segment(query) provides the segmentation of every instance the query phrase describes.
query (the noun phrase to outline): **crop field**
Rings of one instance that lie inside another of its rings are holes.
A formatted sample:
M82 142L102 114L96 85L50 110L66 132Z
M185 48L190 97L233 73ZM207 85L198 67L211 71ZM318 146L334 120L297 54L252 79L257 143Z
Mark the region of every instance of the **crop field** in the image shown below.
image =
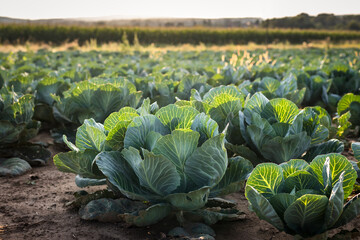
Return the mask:
M46 49L0 52L0 239L263 239L341 239L360 239L360 48L309 48L270 49L210 48L144 48L123 43L119 52L100 49ZM0 31L12 31L0 26ZM71 28L58 28L67 32Z
M199 26L194 28L184 27L118 27L96 26L74 26L25 24L0 24L0 43L10 43L12 44L29 42L42 42L56 44L61 44L77 40L80 45L82 45L94 38L100 44L122 41L125 35L128 43L133 44L138 41L142 44L146 45L154 43L159 44L175 45L182 44L213 44L217 45L238 44L244 44L251 42L258 44L265 44L277 42L296 44L302 44L303 42L324 41L329 41L333 43L339 43L349 41L360 42L360 35L359 31L339 30L290 29L243 28L212 28Z

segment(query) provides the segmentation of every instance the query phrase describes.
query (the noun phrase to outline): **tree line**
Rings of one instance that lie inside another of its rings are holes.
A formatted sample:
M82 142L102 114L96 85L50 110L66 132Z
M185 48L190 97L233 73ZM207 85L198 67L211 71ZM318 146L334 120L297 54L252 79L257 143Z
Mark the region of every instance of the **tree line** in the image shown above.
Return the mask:
M318 29L341 30L360 30L360 15L343 15L325 14L320 14L316 16L311 16L305 13L302 13L298 15L293 17L276 18L264 20L261 25L264 27L275 28L286 28L309 29Z

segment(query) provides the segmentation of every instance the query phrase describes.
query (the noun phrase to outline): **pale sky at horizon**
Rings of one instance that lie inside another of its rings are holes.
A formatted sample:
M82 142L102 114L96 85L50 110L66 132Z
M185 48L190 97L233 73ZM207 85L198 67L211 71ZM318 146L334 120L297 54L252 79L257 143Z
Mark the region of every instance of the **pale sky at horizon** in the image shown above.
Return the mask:
M333 13L337 15L352 14L360 14L360 0L344 0L340 1L336 0L266 0L222 0L220 1L200 0L126 0L65 0L0 0L0 16L28 19L61 18L85 18L115 16L126 18L149 18L153 17L166 18L195 18L252 17L271 18L276 17L293 16L305 12L311 15L316 15L320 13Z

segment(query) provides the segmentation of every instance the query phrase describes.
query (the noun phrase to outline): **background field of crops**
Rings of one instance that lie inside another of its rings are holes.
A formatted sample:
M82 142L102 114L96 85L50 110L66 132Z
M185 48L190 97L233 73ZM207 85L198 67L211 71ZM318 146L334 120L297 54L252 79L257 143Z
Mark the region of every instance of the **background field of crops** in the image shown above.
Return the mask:
M96 39L98 44L112 42L122 41L125 33L130 44L133 44L136 37L138 38L141 44L150 44L154 43L159 44L197 44L201 43L222 45L227 44L246 44L250 42L258 44L264 44L278 42L286 42L292 44L297 44L305 42L326 40L335 43L346 41L360 41L360 32L352 31L312 30L284 29L264 29L260 28L248 29L234 28L230 29L201 27L197 28L164 28L110 27L61 26L37 25L21 25L11 24L9 25L0 25L0 43L9 43L40 42L56 44L60 44L67 42L78 41L80 45L92 39Z

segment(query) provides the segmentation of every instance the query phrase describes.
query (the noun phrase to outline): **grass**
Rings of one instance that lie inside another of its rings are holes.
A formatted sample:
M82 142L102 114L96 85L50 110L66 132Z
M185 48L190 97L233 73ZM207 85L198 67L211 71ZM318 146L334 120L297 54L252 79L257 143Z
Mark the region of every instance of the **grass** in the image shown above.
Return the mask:
M207 45L203 44L195 45L190 44L174 45L157 45L153 44L149 45L129 45L117 42L113 42L105 44L97 44L95 39L86 42L84 45L80 46L76 41L59 45L53 45L42 43L36 43L28 42L25 44L0 44L0 52L37 51L41 49L46 49L54 52L58 51L77 50L86 52L95 50L98 51L126 51L155 52L178 51L196 51L198 52L207 50L218 51L236 51L245 50L268 49L295 49L318 48L324 49L335 48L360 48L360 42L356 41L350 41L338 44L330 43L326 41L319 41L300 44L278 43L274 43L266 45L262 44L249 43L245 45L236 45L232 44L224 45Z

